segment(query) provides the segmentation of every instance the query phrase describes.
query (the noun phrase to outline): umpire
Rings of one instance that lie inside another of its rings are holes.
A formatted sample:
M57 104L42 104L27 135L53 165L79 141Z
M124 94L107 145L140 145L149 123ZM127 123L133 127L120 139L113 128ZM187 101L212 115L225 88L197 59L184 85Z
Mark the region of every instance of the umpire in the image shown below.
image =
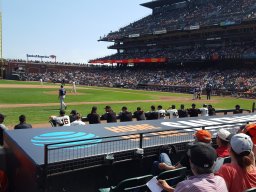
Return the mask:
M211 100L211 97L212 85L208 83L206 86L206 88L207 100Z

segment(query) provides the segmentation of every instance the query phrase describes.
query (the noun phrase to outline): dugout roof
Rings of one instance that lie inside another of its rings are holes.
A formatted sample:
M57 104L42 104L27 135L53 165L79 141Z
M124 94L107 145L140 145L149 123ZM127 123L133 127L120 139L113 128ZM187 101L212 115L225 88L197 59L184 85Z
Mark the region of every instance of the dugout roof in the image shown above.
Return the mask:
M12 150L24 155L36 165L39 166L44 165L46 156L48 159L48 163L55 163L83 157L96 157L105 154L112 154L118 151L125 151L137 149L139 146L138 140L134 140L133 137L126 137L130 134L144 134L151 138L145 140L142 147L151 147L156 145L153 136L155 136L157 132L170 131L176 131L174 137L180 132L186 132L187 134L178 136L177 139L169 141L173 144L193 140L193 135L195 131L205 127L210 130L215 132L220 128L244 125L246 122L255 121L256 119L256 114L255 114L228 116L221 117L217 116L190 118L153 120L149 121L139 121L116 123L90 125L73 127L61 127L37 129L32 129L10 130L4 132L4 138L5 144ZM158 145L166 144L165 137L161 136L158 140ZM50 152L45 156L45 144L55 144L48 148ZM126 142L116 142L123 138ZM109 145L106 143L111 143L114 145ZM72 148L72 146L76 146L76 148ZM91 145L87 144L94 143Z

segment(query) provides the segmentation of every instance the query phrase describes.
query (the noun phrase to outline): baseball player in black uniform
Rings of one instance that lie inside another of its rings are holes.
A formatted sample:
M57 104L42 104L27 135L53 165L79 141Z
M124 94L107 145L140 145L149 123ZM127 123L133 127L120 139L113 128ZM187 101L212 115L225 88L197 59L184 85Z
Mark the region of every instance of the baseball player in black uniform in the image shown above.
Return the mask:
M106 120L108 124L109 123L117 122L116 113L114 112L113 111L110 106L106 106L105 109L106 113L101 116L101 120Z

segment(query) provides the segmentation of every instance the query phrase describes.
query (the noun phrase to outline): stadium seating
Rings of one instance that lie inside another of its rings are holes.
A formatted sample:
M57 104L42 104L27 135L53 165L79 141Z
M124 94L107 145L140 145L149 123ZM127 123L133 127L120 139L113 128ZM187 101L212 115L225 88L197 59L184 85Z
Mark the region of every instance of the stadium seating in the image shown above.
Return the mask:
M227 21L238 22L250 20L255 18L255 7L252 0L241 0L223 1L217 0L209 1L205 1L205 3L197 3L193 0L185 2L182 6L181 3L176 5L167 4L161 7L153 8L153 14L143 18L127 26L122 28L118 31L109 33L108 35L102 38L102 40L116 40L131 34L148 34L153 33L157 31L165 30L170 31L186 29L190 26L208 26L221 23L223 21Z
M232 28L230 34L226 34L221 28L240 25L242 26L251 23L253 24L256 17L256 5L254 0L223 0L199 1L195 0L174 2L172 1L154 1L154 5L148 7L152 9L152 14L145 17L127 26L120 28L118 31L112 32L105 36L100 39L104 41L116 42L108 48L120 50L115 54L92 60L93 61L104 61L98 63L108 63L109 60L125 60L155 58L165 58L167 62L174 63L199 62L219 60L224 60L249 58L253 57L255 60L255 40L245 40L247 35L250 35L250 30L242 35L241 30L236 31L237 37L233 36ZM211 28L218 29L211 31L204 34L203 30ZM195 34L189 34L196 30Z
M231 163L231 157L225 157L223 163L223 164L230 163Z
M120 182L117 186L108 188L102 188L98 190L101 192L113 192L130 191L138 190L145 191L147 188L146 183L154 176L150 175L144 175L146 176L137 177L126 179Z
M191 92L195 86L204 85L206 81L206 79L211 82L213 90L217 94L228 95L232 94L237 97L243 97L247 96L254 97L255 95L253 90L256 86L256 76L253 70L245 68L241 69L213 69L201 68L200 71L197 67L190 69L192 68L183 68L181 69L159 68L159 72L149 68L144 69L130 68L85 68L85 72L79 71L69 71L61 73L48 72L43 74L35 73L26 73L22 75L21 79L25 81L39 81L42 75L45 81L58 82L58 79L66 79L67 82L72 82L73 79L77 79L77 83L81 85L85 85L109 87L120 87L136 89L144 89L180 92ZM247 94L248 90L252 94Z
M165 180L173 186L176 186L179 182L183 181L186 177L187 168L185 167L181 167L183 168L180 168L172 170L165 171L161 173L157 176L157 179Z
M250 188L252 189L248 189L243 192L256 192L256 188Z

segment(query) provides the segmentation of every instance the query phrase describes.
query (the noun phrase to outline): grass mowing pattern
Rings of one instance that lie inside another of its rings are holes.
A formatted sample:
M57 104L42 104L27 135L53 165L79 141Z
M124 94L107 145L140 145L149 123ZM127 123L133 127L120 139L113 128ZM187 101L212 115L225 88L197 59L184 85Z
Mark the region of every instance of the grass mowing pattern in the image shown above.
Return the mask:
M210 104L205 101L192 101L192 95L187 94L169 93L134 90L110 88L92 87L82 87L77 91L82 95L74 95L69 92L71 88L67 88L68 94L65 102L69 103L72 102L107 102L103 104L97 104L99 114L104 114L104 108L109 102L118 101L134 101L134 103L130 103L110 104L116 113L120 112L122 106L126 105L131 112L135 111L138 106L142 107L144 111L149 111L151 105L162 105L164 109L167 109L170 105L175 104L178 109L180 104L185 104L186 109L190 107L192 103L196 103L198 107L201 107L203 103ZM54 103L58 103L58 89L59 85L47 84L53 86L53 88L41 89L43 88L0 88L0 104L13 104ZM0 113L7 115L5 122L6 126L12 126L18 123L18 119L19 115L24 114L27 116L27 122L32 124L47 123L50 115L58 115L59 106L51 106L49 107L35 107L13 108L0 108ZM213 97L214 101L213 106L217 109L233 109L236 104L240 104L243 109L250 109L254 100L233 98L229 97ZM68 115L73 108L80 112L84 117L90 112L91 108L95 104L84 104L74 105L70 104L68 107L67 113ZM0 80L0 84L14 84L39 85L39 82L21 82ZM166 99L162 99L162 101L152 101L155 100L160 100L164 97L168 97L173 101L166 101ZM136 102L137 100L153 100L147 102ZM206 95L202 97L205 99Z

